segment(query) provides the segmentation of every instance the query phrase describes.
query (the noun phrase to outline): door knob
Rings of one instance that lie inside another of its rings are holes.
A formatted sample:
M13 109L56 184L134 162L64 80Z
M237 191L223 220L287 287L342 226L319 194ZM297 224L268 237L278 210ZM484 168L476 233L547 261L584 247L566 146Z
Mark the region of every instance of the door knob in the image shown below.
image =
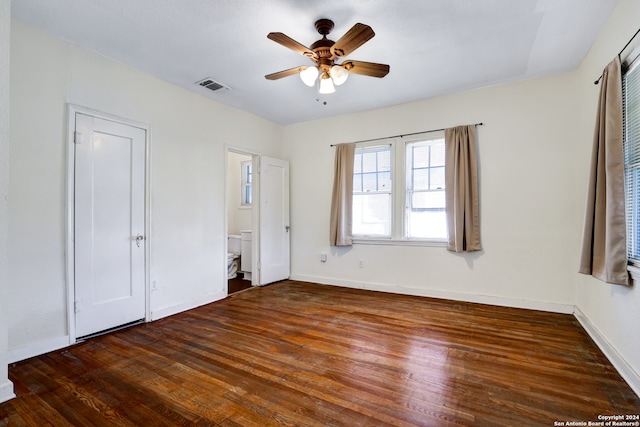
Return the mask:
M135 239L137 247L140 247L140 243L143 239L144 241L144 236L143 236L139 234L138 234Z
M288 226L287 224L285 227L286 232L289 232L290 228L289 224Z

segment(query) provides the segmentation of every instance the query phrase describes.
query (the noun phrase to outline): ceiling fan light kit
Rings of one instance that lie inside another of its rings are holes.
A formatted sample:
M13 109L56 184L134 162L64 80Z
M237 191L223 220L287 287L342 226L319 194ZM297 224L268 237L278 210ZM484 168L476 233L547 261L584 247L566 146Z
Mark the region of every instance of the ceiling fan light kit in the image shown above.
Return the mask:
M347 70L341 66L337 65L333 65L335 66L332 66L329 73L335 85L339 86L346 82L348 78L349 74Z
M372 38L375 34L369 25L357 23L343 36L336 43L326 37L334 27L333 21L326 19L321 19L315 22L316 29L323 37L315 42L308 48L282 33L274 32L268 34L268 38L312 60L315 65L311 66L301 66L267 75L264 77L269 80L275 80L295 74L299 74L301 79L305 85L312 87L317 84L318 93L323 94L335 93L335 87L344 84L351 73L381 78L387 75L390 69L390 65L351 60L338 64L334 61L348 55Z
M318 68L314 66L311 66L300 72L300 77L304 84L310 87L313 87L319 74Z
M325 72L321 77L319 81L319 86L318 93L323 94L330 94L335 92L335 86L331 78Z

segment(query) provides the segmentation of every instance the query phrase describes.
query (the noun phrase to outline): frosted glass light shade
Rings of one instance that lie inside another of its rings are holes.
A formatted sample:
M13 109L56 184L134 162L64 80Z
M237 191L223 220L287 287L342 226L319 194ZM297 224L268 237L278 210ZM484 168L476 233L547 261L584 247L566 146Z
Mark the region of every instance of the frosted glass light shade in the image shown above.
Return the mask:
M316 79L317 78L319 73L317 67L313 66L312 67L308 67L304 70L299 73L300 77L304 84L310 87L314 86Z
M333 65L330 70L330 74L334 84L338 86L343 84L347 79L349 75L349 74L348 70L347 70L341 66L337 65Z
M319 90L317 91L321 94L330 94L335 92L335 87L331 78L325 74L320 79Z

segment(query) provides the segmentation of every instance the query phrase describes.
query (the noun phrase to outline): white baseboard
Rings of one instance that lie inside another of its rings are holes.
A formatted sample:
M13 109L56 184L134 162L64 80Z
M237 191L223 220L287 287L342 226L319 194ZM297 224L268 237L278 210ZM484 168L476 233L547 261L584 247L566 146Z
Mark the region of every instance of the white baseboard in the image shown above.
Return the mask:
M360 289L364 289L363 283L354 281L344 280L320 276L302 275L291 275L289 280L294 280L299 281L308 282L326 285L340 286L344 287Z
M0 403L7 401L16 397L14 393L13 383L9 380L8 379L5 381L0 383Z
M582 311L577 307L575 307L574 315L592 339L636 394L640 397L640 374L634 370L618 352L608 341Z
M341 286L345 287L401 294L459 301L525 309L536 310L566 314L573 314L575 307L571 304L563 304L540 301L534 301L473 294L466 294L444 291L383 284L348 281L318 276L298 275L293 275L290 279L329 285Z
M63 348L70 346L70 337L66 335L64 336L41 341L31 344L27 346L9 350L8 357L8 363L13 363Z
M201 298L158 309L151 309L151 321L153 321L176 314L207 304L223 299L227 296L227 291L221 291L221 292L206 295Z

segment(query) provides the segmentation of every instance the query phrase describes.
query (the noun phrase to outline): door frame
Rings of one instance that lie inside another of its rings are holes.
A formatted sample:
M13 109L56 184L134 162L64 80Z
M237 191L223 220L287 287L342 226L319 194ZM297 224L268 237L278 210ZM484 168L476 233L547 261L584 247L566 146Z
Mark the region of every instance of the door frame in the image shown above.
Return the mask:
M97 118L106 120L141 129L145 132L144 164L145 168L144 181L144 228L145 236L144 243L145 253L144 257L145 315L146 323L151 320L150 305L150 225L151 220L150 211L151 204L150 155L150 129L148 125L73 104L67 104L67 162L65 182L66 186L66 213L65 236L66 280L67 312L67 326L70 345L77 343L75 321L75 247L74 234L75 212L75 189L74 185L75 173L75 144L74 137L76 121L76 114L80 113Z
M252 224L252 275L251 286L257 286L260 282L260 272L258 268L260 255L259 252L259 244L260 240L259 231L259 203L255 202L259 200L260 188L260 178L256 168L259 168L261 154L257 151L225 144L224 149L224 195L225 199L224 220L224 232L226 237L224 247L223 265L224 283L228 283L227 266L228 240L229 233L228 230L228 215L230 203L229 198L229 181L228 177L229 165L229 158L228 154L231 152L251 157L252 161L253 174L252 195L252 216L251 220ZM228 296L228 285L225 285L225 290Z

